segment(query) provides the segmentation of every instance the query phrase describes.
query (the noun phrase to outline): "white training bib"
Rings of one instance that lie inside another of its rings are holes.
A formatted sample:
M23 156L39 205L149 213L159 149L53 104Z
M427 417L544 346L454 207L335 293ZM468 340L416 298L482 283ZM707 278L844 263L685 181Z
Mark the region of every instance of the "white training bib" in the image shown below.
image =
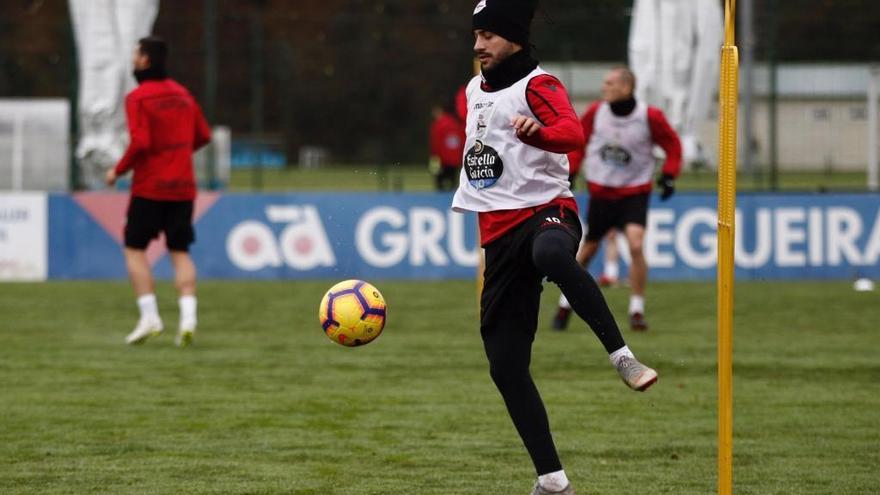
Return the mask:
M629 115L622 117L614 115L606 101L599 106L594 119L593 132L588 142L585 173L589 182L611 187L619 187L636 186L651 182L655 165L655 159L652 152L653 146L648 118L648 106L640 101Z
M518 139L511 124L513 117L520 115L536 119L529 106L526 97L526 90L530 81L535 77L547 73L539 67L509 87L495 92L485 92L480 87L481 79L478 75L470 81L466 91L468 109L466 127L466 140L459 186L454 197L452 207L454 211L470 211L481 212L517 209L542 205L560 197L572 197L568 180L568 160L565 154L553 153L525 144Z

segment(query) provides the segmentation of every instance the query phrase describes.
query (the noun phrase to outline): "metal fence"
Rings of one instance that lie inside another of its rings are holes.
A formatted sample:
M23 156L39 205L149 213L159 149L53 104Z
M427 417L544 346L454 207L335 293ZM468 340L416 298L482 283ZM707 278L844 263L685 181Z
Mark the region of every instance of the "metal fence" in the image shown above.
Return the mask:
M430 107L447 99L471 76L470 2L415 2L400 0L297 0L205 0L181 2L162 1L154 32L170 41L170 73L194 93L212 123L230 128L232 165L287 166L306 161L312 166L331 163L359 163L385 167L426 162ZM880 5L870 2L849 2L754 0L754 37L741 43L754 49L755 109L750 139L749 172L768 175L774 162L784 170L807 169L831 174L864 170L869 152L867 89L852 88L852 74L866 74L872 63L880 60L880 44L875 34L880 27ZM62 97L76 105L76 59L66 2L24 1L8 8L0 22L0 97ZM558 67L625 62L631 0L545 0L534 21L533 38L537 57ZM596 93L588 87L571 84L577 109ZM797 72L805 63L820 64L824 74ZM768 68L779 67L777 85L771 85ZM715 144L710 120L705 135L709 148ZM71 130L76 142L76 120L71 120ZM74 163L71 185L78 186ZM827 81L833 91L821 91Z

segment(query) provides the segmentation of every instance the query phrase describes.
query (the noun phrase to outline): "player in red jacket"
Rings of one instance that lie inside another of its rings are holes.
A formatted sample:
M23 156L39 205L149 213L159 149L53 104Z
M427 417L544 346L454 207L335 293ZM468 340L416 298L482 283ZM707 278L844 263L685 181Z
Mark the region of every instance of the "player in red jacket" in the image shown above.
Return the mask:
M437 191L447 191L454 190L458 184L458 179L461 168L465 135L465 129L463 120L459 118L454 107L456 103L453 99L443 107L435 107L434 112L434 120L431 125L430 132L430 160L432 170L435 174L435 183Z
M196 327L196 270L188 251L195 237L192 219L196 188L191 154L210 141L210 129L197 103L185 88L168 77L165 68L167 44L157 36L140 39L133 58L134 74L140 85L126 97L126 110L130 135L130 146L115 168L108 170L105 180L111 187L121 175L133 170L131 194L124 234L126 263L140 312L140 318L135 328L125 339L128 344L140 343L164 330L154 292L154 283L145 251L151 241L164 232L175 275L175 284L179 293L180 323L176 341L180 347L191 343Z
M653 151L654 145L660 146L667 156L656 184L661 187L660 199L665 200L673 195L675 180L681 170L681 142L660 109L636 101L634 97L635 77L627 67L618 67L607 73L602 86L603 100L592 103L581 120L587 146L571 153L568 158L573 162L584 162L590 198L587 217L588 231L577 255L578 262L586 268L598 249L600 240L613 228L625 235L631 255L630 278L631 294L629 306L630 325L633 330L645 331L648 327L645 317L644 291L647 278L647 265L643 250L644 236L655 165ZM571 310L564 295L560 298L560 308L553 322L554 329L565 329Z

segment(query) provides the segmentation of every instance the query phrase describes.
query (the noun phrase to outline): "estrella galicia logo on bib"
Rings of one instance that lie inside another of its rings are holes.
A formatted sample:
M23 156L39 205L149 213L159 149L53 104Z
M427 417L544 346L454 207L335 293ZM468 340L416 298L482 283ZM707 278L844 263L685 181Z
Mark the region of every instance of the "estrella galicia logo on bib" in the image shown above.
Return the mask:
M466 153L464 166L469 181L472 186L478 189L485 189L494 185L499 179L503 172L503 162L495 149L478 140L474 144Z
M632 156L628 150L622 147L614 145L606 145L602 146L599 152L602 159L605 163L618 167L623 167L628 166L631 162Z

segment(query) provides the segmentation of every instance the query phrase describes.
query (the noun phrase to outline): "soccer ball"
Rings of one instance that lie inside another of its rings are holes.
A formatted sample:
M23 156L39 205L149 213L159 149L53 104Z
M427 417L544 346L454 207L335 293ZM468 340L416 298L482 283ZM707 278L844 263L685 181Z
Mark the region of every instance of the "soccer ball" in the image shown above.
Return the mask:
M319 307L319 318L322 328L329 339L339 344L350 347L364 345L372 341L380 335L385 325L386 313L386 304L384 298L376 288L369 283L359 280L347 280L338 283L330 288L324 296Z

